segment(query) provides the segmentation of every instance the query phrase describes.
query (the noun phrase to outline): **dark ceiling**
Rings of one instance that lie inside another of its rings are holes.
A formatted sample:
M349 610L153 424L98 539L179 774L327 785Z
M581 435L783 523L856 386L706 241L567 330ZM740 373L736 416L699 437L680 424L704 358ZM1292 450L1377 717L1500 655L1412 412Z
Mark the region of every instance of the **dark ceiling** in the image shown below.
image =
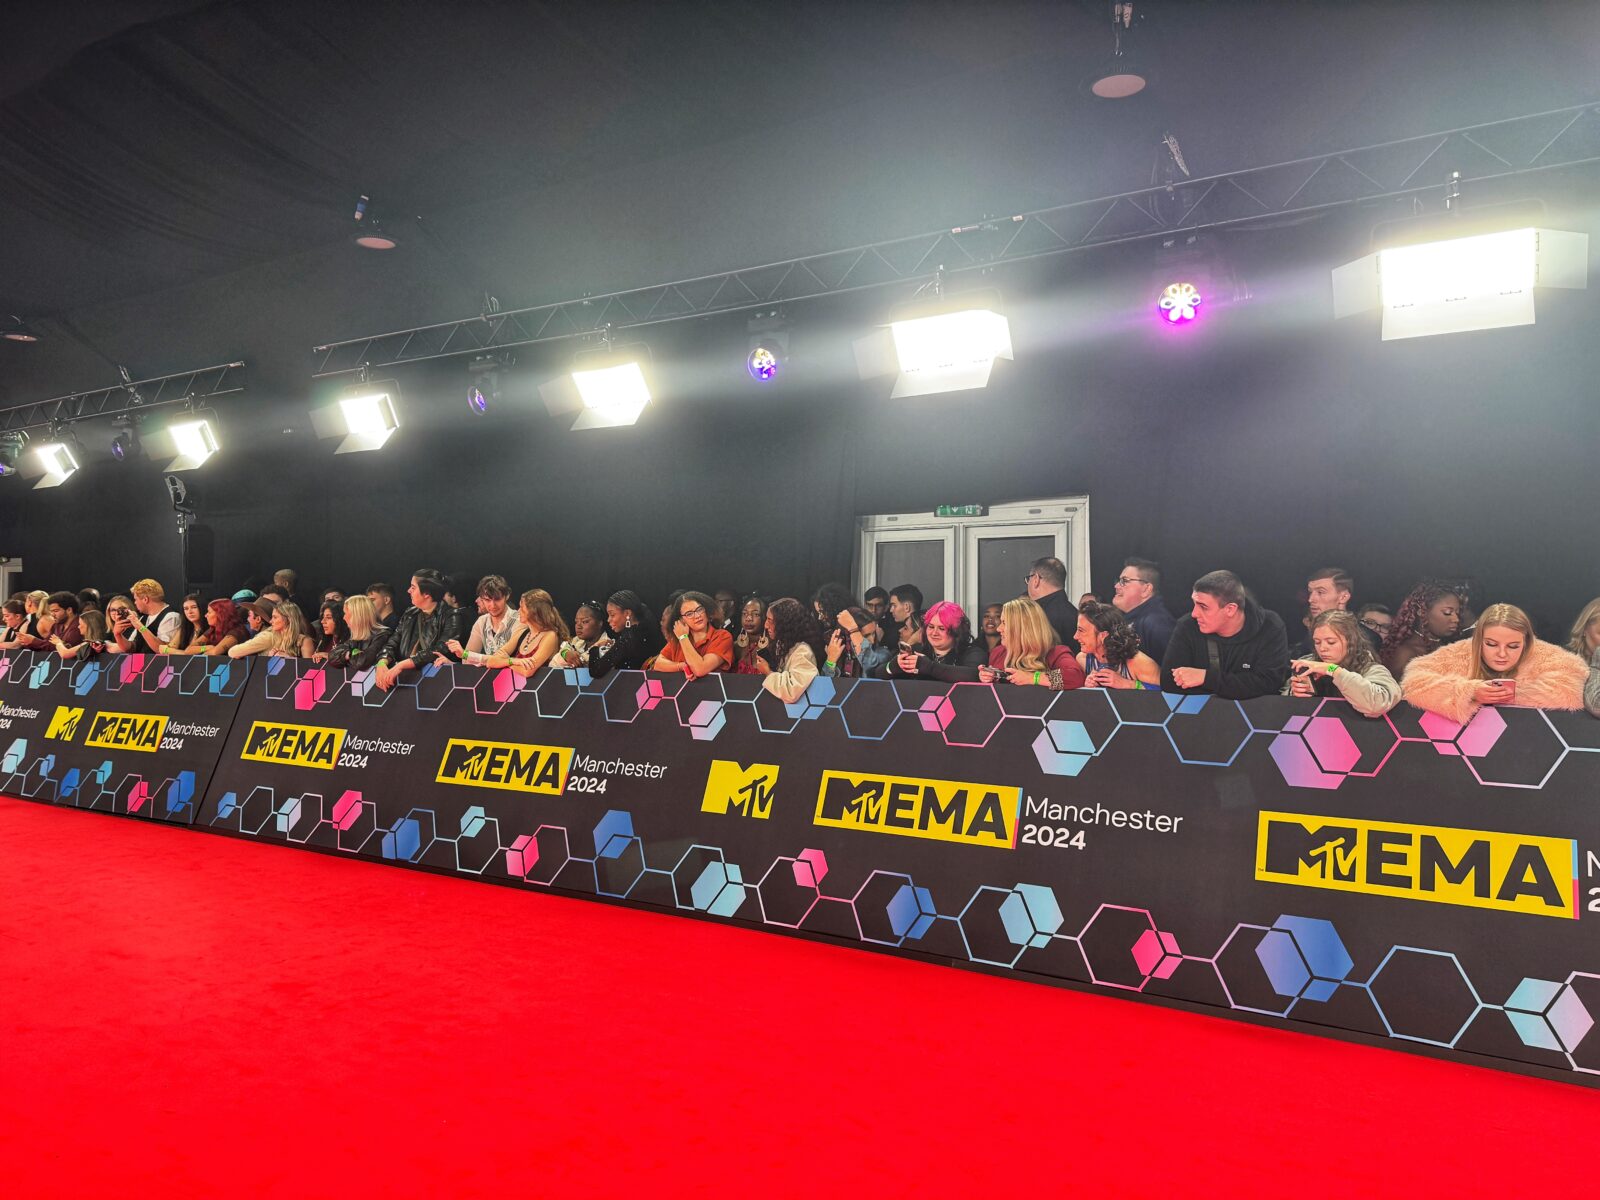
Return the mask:
M1161 132L1172 129L1199 175L1591 101L1600 93L1600 23L1594 3L1501 2L1139 3L1162 63L1155 87L1113 105L1083 95L1078 82L1109 47L1104 4L1029 0L781 0L363 3L346 0L11 2L0 57L0 310L39 322L57 346L0 347L0 382L15 402L99 383L109 361L133 361L137 372L171 371L230 356L271 357L275 338L301 354L314 342L467 315L485 290L508 307L768 261L1146 185ZM407 245L378 269L347 243L351 209L363 192L393 218L421 218ZM293 316L250 327L253 290Z

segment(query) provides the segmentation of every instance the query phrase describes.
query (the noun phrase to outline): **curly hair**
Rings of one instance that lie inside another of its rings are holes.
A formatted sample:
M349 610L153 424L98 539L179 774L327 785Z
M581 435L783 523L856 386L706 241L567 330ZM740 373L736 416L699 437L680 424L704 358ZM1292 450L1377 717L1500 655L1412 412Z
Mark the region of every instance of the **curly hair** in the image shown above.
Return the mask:
M821 654L822 630L812 612L796 598L784 597L772 602L768 610L774 633L772 649L776 660L781 666L795 647L802 643L809 644L820 660Z
M1103 635L1100 657L1108 667L1117 668L1130 661L1139 653L1141 644L1138 633L1128 621L1125 615L1111 604L1090 602L1080 608L1080 615Z
M1389 655L1414 635L1420 633L1426 638L1426 623L1429 610L1443 596L1462 597L1461 585L1436 579L1426 579L1415 586L1402 601L1383 640L1381 651L1387 661Z
M820 586L811 598L813 606L820 605L824 614L823 628L830 630L836 626L838 613L857 607L857 603L850 592L837 582L828 582Z
M218 625L217 642L231 636L238 641L245 641L250 635L245 619L244 610L230 599L218 599L210 602L207 606L208 611L217 613Z

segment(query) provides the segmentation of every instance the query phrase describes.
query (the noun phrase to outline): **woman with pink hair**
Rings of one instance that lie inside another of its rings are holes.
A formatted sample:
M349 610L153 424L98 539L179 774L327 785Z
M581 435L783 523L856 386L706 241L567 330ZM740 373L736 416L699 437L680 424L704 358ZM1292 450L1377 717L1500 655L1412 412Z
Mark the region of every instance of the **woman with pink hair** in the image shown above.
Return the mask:
M887 664L887 675L898 678L911 677L955 682L979 680L978 669L988 663L989 655L984 642L974 640L970 622L962 609L952 601L940 601L927 609L923 617L923 645L917 650L902 651Z

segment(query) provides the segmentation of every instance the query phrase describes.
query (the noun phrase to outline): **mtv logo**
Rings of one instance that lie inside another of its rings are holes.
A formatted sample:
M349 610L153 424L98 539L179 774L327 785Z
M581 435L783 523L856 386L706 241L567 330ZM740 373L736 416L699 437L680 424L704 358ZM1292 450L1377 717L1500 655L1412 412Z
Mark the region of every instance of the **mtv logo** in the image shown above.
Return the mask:
M72 741L85 709L63 706L58 706L45 733L46 738L67 741Z
M702 811L723 814L734 811L743 816L768 820L779 770L776 764L752 764L749 768L730 760L711 760L702 802Z

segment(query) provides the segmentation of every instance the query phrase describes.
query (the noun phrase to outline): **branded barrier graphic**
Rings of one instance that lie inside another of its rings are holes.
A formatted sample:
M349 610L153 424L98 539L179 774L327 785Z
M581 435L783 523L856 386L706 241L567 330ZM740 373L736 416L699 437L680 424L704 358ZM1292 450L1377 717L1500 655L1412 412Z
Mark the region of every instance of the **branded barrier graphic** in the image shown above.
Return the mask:
M248 680L196 827L483 878L514 886L594 895L1266 1020L1600 1086L1600 948L1588 924L1600 918L1600 723L1585 715L1487 708L1464 728L1407 708L1369 721L1340 701L1267 698L1246 703L1154 693L819 679L797 704L782 704L749 679L548 672L532 680L463 665L431 669L385 694L363 672L350 677L291 660L265 660Z
M233 722L250 668L249 662L196 656L116 655L79 663L50 653L16 651L0 654L0 793L182 824L192 823Z

